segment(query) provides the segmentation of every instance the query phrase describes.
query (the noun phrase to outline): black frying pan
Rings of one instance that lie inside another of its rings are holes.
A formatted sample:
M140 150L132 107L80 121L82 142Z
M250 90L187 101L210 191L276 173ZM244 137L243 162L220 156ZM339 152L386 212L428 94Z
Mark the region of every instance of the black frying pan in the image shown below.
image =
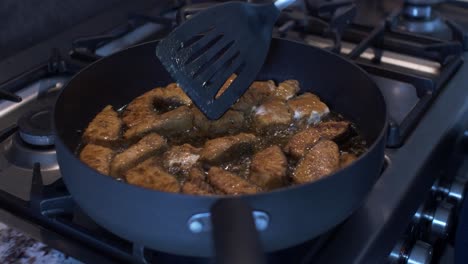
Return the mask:
M157 86L164 86L173 81L154 55L157 42L150 42L123 51L98 61L77 74L63 90L56 103L55 112L56 145L59 164L66 185L79 206L99 224L117 235L150 248L171 253L194 256L209 256L213 254L212 232L193 222L193 216L201 217L197 220L210 222L210 209L215 202L227 200L222 196L208 197L160 192L127 184L101 174L81 162L74 153L81 140L81 132L98 112L108 103L119 109L137 96ZM230 201L243 201L254 210L262 223L264 230L259 232L263 248L267 251L283 249L311 239L325 232L344 220L359 206L374 183L383 164L385 129L387 120L385 102L377 86L360 68L338 56L320 49L285 40L273 39L267 60L257 80L272 79L278 81L289 79L299 79L304 91L309 91L318 94L331 109L340 113L355 123L368 143L369 149L353 164L319 181L299 186L285 188L265 193L237 197ZM230 230L232 222L221 215L215 223L226 221L225 230ZM224 214L233 211L224 209ZM219 225L214 229L219 230Z

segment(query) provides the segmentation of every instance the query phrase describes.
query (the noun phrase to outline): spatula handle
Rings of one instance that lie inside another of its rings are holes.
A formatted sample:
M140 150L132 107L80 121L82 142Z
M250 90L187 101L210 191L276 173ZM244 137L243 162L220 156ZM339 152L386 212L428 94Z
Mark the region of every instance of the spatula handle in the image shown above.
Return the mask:
M295 2L297 1L295 0L278 0L276 1L275 1L274 5L280 10L282 10L286 8Z

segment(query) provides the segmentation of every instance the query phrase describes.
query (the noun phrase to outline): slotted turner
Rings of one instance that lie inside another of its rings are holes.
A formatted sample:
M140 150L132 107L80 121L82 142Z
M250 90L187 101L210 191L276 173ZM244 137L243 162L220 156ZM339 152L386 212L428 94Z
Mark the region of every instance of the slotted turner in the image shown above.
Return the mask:
M281 10L292 4L296 0L279 0L274 3L264 4L255 4L240 2L233 2L216 5L197 14L179 26L164 39L159 42L156 51L156 55L171 75L203 113L210 119L218 119L240 98L254 80L262 67L269 49L273 26ZM218 96L218 92L227 79L235 72L237 76L228 89Z

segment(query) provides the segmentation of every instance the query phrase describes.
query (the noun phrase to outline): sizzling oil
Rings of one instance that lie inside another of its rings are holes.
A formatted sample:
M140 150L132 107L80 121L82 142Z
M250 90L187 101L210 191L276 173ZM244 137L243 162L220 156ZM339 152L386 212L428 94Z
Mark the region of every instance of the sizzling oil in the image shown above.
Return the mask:
M257 135L250 119L245 120L248 125L241 131L235 133L243 132L256 134L259 139L253 147L253 153L271 146L276 145L283 148L294 134L309 127L305 126L300 127L292 125L285 130L277 131L271 134ZM350 130L346 137L342 140L337 142L341 153L351 153L358 156L364 153L368 147L366 142L361 135L354 123L351 123ZM203 147L206 141L215 137L202 137L196 127L190 130L178 135L175 135L167 139L169 146L174 146L181 145L186 143L198 148ZM219 167L236 174L243 178L248 178L250 171L250 165L252 161L252 153L247 153L234 160L220 164ZM321 122L334 121L349 121L337 112L331 112L322 118ZM177 106L166 103L156 108L156 104L153 110L159 114L175 109ZM129 147L129 142L123 142L114 148L117 153L121 153ZM296 161L288 158L288 175L290 175L296 166ZM173 174L182 184L187 177L182 173L178 172ZM78 156L85 144L81 141L76 150L76 155ZM127 106L125 105L117 110L121 117ZM162 166L162 154L158 164ZM115 180L125 181L124 178L119 177ZM121 131L122 138L125 127ZM206 172L209 168L204 166ZM233 133L228 134L222 136L233 134Z

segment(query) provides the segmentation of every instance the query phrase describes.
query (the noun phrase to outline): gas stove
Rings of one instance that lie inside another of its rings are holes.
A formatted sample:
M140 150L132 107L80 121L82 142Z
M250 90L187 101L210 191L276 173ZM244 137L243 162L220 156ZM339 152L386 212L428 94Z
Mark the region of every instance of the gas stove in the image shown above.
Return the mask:
M379 179L361 207L347 220L331 231L302 245L268 254L269 263L432 263L438 263L446 248L453 246L459 209L464 200L466 179L468 175L467 151L468 125L468 90L464 88L468 80L468 65L464 62L468 55L468 5L462 1L365 1L310 1L299 3L283 12L274 31L275 37L285 38L330 50L354 62L366 70L379 86L386 100L390 118L386 152L386 161ZM94 61L136 44L161 38L177 25L215 2L193 1L137 1L132 4L117 4L29 48L1 57L0 64L0 220L65 253L89 263L116 263L125 262L148 263L209 263L213 260L170 255L149 249L113 235L95 223L77 207L62 182L54 148L54 138L51 122L54 101L61 89L74 74Z

